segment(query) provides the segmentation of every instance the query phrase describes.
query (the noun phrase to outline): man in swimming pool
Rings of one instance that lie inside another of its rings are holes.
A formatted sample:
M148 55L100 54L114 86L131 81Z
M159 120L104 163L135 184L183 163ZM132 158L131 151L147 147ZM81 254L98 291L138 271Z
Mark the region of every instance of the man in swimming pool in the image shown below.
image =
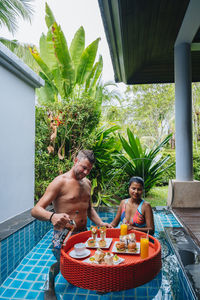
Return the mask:
M57 262L51 266L49 274L49 289L45 293L46 299L56 299L54 288L55 280L56 275L60 272L60 250L62 245L60 241L64 230L71 228L70 221L75 219L76 226L73 233L76 233L87 230L86 226L87 222L87 216L98 226L103 226L112 227L111 225L102 221L91 204L91 183L86 177L90 172L95 161L93 152L89 150L81 150L78 154L74 161L73 167L67 172L57 177L50 183L42 197L31 211L32 216L40 220L51 221L54 227L53 244L53 252L57 260ZM51 204L53 202L54 211L53 213L46 210L47 206Z

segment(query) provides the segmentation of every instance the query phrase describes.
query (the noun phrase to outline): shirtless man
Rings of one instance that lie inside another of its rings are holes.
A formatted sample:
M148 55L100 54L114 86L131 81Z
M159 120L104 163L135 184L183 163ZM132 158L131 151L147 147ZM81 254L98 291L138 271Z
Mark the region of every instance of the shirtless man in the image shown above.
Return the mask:
M86 177L90 172L93 166L95 160L93 152L89 150L81 150L78 154L74 161L73 167L66 173L57 177L50 183L42 197L32 210L31 212L32 216L40 220L51 221L54 227L53 246L53 252L57 260L57 262L51 266L49 274L49 289L45 293L46 299L56 299L54 288L55 278L60 269L60 249L62 245L59 242L59 237L66 228L70 228L70 220L75 220L76 226L74 232L76 233L87 230L86 226L87 222L87 216L98 226L102 226L113 227L109 224L103 222L94 209L91 204L90 195L91 197L91 183ZM47 211L45 208L53 202L54 209L54 213Z

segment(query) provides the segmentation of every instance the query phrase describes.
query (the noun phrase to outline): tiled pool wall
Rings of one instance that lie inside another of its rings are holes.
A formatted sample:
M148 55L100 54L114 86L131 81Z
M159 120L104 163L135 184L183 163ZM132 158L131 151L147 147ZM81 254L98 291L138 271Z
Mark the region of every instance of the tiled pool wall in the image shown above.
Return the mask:
M0 241L0 285L9 275L19 264L22 260L32 249L41 239L52 227L51 222L46 222L35 220L30 223L24 227L12 234L6 238Z

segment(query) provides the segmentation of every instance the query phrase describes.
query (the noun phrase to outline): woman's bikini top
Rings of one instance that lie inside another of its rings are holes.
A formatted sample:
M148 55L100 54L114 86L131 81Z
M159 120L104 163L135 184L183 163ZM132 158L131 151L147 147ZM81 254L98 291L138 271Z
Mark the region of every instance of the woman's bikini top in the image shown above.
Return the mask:
M134 216L133 217L131 223L130 221L130 225L132 225L136 227L146 227L146 224L145 219L142 213L142 206L144 202L144 200L142 200L137 209ZM126 204L127 204L129 199L127 199L124 201L124 205L122 207L121 219L122 223L125 217L126 209Z

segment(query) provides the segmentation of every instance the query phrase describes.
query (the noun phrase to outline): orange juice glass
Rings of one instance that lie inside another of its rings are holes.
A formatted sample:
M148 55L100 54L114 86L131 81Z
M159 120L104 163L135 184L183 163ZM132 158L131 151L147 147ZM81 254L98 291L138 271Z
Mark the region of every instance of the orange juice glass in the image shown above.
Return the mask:
M128 225L126 224L121 224L120 229L120 235L127 235L128 227Z
M146 237L141 237L140 240L140 257L143 259L148 257L149 253L149 239Z

